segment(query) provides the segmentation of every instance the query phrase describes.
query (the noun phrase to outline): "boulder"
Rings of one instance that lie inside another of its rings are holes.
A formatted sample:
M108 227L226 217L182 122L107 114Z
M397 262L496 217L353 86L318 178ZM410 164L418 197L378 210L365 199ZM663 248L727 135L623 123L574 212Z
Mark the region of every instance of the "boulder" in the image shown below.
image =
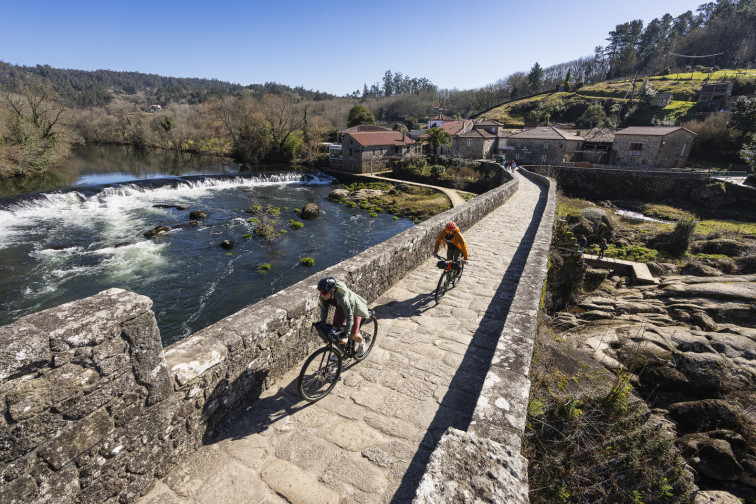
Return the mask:
M657 390L661 392L687 392L690 388L690 383L687 377L682 373L673 367L666 365L648 367L643 369L639 377L641 385L650 390Z
M610 272L610 270L587 267L584 276L584 283L586 291L591 291L595 289L606 279Z
M165 234L169 232L170 228L166 226L158 226L144 233L144 235L147 239L151 239L157 236Z
M704 264L696 263L690 263L682 268L681 273L686 275L701 276L721 276L722 272L715 268Z
M670 274L675 274L679 272L679 267L672 263L665 263L647 262L646 265L653 276L658 277Z
M333 189L329 194L327 198L329 200L333 200L335 201L348 199L350 195L349 191L345 189Z
M716 209L727 205L730 201L726 189L725 184L721 182L711 182L702 187L696 187L692 189L689 197L691 201L695 201L708 208Z
M699 474L721 481L735 481L745 472L738 462L729 443L721 439L714 439L703 433L695 433L677 438L676 443L682 448L682 453L686 460Z
M303 208L299 216L303 219L313 219L319 217L319 210L316 204L312 203L307 203Z
M672 418L683 428L689 430L705 431L714 430L718 428L733 428L737 427L737 412L734 406L726 401L718 399L702 399L704 400L690 401L671 404L668 410Z
M192 220L197 220L206 219L208 215L207 213L201 210L195 210L190 212L189 217Z
M748 253L753 250L754 246L746 242L737 241L733 239L720 238L711 240L699 241L695 241L689 246L692 253L715 254L724 255L732 257L737 257Z
M749 255L751 256L740 257L735 259L736 266L740 274L751 274L756 273L756 255Z
M608 212L604 209L593 207L580 210L577 216L572 216L568 218L569 226L575 236L586 235L590 239L589 243L599 242L602 238L611 239L614 231L614 224Z
M739 462L744 471L738 480L739 482L752 487L756 487L756 456L749 454L742 458Z
M695 496L694 504L742 504L741 500L728 492L717 490L706 490L697 492Z
M230 250L234 247L234 243L232 241L228 240L224 240L224 241L220 243L220 245L223 249Z

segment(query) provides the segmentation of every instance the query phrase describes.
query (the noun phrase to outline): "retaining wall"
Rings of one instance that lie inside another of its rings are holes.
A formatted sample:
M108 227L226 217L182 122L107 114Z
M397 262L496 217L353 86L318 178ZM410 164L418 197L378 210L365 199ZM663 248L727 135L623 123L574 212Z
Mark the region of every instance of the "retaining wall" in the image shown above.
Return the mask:
M461 502L498 502L510 504L528 504L527 462L520 453L524 433L530 387L529 372L537 330L542 296L545 286L556 204L554 180L518 168L519 172L547 189L548 197L533 243L508 312L468 431L449 428L433 452L412 504L457 504Z
M449 210L355 256L248 307L162 350L151 299L118 288L25 317L0 329L0 503L130 502L147 492L156 479L166 475L172 465L203 442L213 438L221 421L242 407L249 407L265 388L298 363L320 344L310 325L319 315L315 285L320 277L333 274L371 302L431 255L437 234L447 220L455 220L463 231L505 202L517 189L517 180L511 180L459 207Z
M612 168L594 168L540 165L525 167L533 172L556 179L558 186L566 195L594 200L625 200L632 199L669 204L671 200L682 200L698 206L713 209L730 209L733 216L737 216L740 210L756 207L756 189L710 178L710 173Z

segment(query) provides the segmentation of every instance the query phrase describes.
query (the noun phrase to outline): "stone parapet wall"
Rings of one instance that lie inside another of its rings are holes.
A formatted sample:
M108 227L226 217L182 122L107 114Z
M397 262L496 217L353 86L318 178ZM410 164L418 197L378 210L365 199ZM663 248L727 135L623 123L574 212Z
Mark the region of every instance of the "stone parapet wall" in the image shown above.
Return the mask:
M449 210L355 256L248 307L162 350L150 298L113 288L94 296L31 315L0 328L0 409L0 503L131 502L144 493L179 460L215 435L221 421L241 408L250 407L263 390L297 364L321 343L310 326L319 316L315 286L319 278L333 274L371 302L432 254L435 238L448 220L455 220L464 231L510 198L519 185L514 179L458 207Z
M547 198L533 238L532 246L519 280L517 289L506 314L506 319L469 427L466 432L451 428L443 436L433 453L415 497L413 504L450 504L480 502L499 502L511 504L528 504L527 462L520 453L524 433L530 387L529 372L538 325L542 297L545 287L550 246L556 208L556 185L552 179L520 169L520 173L547 188ZM502 309L506 311L506 302L501 299Z

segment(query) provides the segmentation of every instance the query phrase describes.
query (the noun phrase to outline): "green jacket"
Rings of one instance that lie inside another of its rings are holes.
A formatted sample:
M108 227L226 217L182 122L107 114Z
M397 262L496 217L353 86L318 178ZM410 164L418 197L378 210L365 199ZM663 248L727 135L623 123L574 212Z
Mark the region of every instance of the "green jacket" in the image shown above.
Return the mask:
M346 285L341 281L337 281L335 285L334 296L330 299L326 301L320 296L318 296L321 310L321 321L324 322L328 314L328 310L331 305L336 306L345 316L345 325L346 333L350 335L353 324L353 320L355 316L365 317L369 316L369 311L367 301L357 294L348 289Z

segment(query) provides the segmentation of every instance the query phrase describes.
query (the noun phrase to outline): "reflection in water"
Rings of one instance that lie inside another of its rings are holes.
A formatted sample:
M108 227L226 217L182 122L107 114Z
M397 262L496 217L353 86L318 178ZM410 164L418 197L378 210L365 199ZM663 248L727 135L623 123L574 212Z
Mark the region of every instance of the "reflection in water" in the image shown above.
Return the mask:
M221 159L177 152L101 145L79 146L74 152L74 156L61 165L44 174L30 177L16 177L4 182L0 188L0 197L16 195L39 191L47 191L65 187L106 184L158 177L200 174L231 174L239 172L239 165Z

